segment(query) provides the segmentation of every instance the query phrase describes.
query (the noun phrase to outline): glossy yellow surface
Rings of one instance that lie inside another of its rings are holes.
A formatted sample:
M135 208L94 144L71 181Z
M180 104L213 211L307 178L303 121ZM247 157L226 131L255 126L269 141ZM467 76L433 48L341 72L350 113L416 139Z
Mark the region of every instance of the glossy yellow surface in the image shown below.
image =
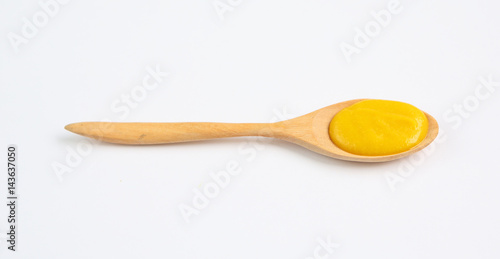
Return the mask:
M427 134L428 128L428 122L427 118L423 112L417 108L409 104L397 101L377 100L363 100L342 110L335 115L330 124L329 133L331 140L340 148L350 153L359 155L374 156L395 154L409 150L423 140Z

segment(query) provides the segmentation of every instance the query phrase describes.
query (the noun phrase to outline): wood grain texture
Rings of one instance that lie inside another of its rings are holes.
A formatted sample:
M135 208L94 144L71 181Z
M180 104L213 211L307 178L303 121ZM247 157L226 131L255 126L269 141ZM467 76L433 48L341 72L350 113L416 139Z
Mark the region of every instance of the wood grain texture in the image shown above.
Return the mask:
M203 140L232 137L253 136L273 137L297 144L320 154L334 158L344 160L363 162L383 162L401 158L412 154L422 149L431 143L437 136L439 129L437 121L431 116L425 112L429 122L429 128L426 138L420 143L408 151L392 155L378 156L362 156L349 153L338 148L331 140L328 133L329 125L336 113L345 108L364 99L356 99L331 105L305 115L289 120L273 123L220 123L198 122L174 123L122 123L100 122L85 122L69 124L65 128L71 132L110 143L137 145L152 144L162 144Z
M163 144L203 140L232 137L247 136L256 136L264 134L269 128L269 124L263 123L217 123L201 122L171 123L121 123L99 122L81 122L67 125L65 128L70 131L85 136L107 142L121 144L141 145L148 144Z

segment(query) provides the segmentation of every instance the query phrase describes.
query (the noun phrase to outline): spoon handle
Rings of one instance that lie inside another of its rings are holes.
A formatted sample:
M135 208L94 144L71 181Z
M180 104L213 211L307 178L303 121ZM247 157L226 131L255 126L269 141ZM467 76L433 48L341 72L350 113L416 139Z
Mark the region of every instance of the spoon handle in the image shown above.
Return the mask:
M70 124L65 127L68 131L88 137L111 143L140 145L143 144L160 144L204 140L220 138L246 136L259 136L272 137L273 133L269 123L220 123L198 122L172 123L127 123L105 122L83 122Z

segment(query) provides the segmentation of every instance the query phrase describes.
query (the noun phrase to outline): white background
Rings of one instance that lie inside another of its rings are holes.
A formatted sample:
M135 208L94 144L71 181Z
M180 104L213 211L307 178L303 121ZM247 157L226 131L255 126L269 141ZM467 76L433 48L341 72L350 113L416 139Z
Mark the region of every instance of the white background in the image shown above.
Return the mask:
M499 85L493 93L480 89L486 97L476 103L475 91L481 77L500 82L500 4L496 1L401 1L402 10L348 63L340 47L343 42L353 45L356 30L375 20L370 13L386 9L389 1L329 1L323 0L231 1L234 7L220 16L211 1L72 1L59 9L35 35L16 47L9 40L9 35L22 35L24 18L31 20L44 10L36 1L3 1L0 10L0 145L3 168L0 175L0 204L6 203L6 146L13 143L18 145L19 232L17 252L7 251L4 235L0 236L0 258L306 258L318 251L327 258L500 258L500 218L499 199L500 167L498 161L500 98ZM295 145L278 141L263 144L251 138L242 138L160 146L124 146L96 143L70 165L65 159L87 143L85 138L63 130L65 124L82 121L171 121L263 122L301 115L334 103L357 98L379 98L408 102L433 115L440 123L442 140L411 159L375 164L343 162L319 155ZM201 190L212 181L209 173L222 170L233 160L243 169L209 204L186 222L179 209L180 204L192 207L193 189ZM148 73L147 66L171 73L132 109L120 101L122 95L129 95ZM0 231L7 232L7 206L0 207ZM458 115L452 108L468 101L468 114ZM330 254L320 249L320 240L336 243ZM67 165L71 171L57 175L54 165ZM122 107L119 113L112 109L113 104ZM391 185L387 178L399 180Z

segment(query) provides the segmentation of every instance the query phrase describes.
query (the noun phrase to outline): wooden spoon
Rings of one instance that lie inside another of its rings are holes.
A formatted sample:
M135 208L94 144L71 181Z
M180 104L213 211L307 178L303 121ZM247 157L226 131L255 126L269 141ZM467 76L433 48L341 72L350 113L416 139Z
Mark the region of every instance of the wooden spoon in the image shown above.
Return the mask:
M428 119L429 124L428 133L424 140L410 150L396 154L380 156L367 156L351 154L337 147L329 137L329 124L336 113L347 107L365 99L357 99L331 105L302 116L288 120L274 123L217 123L197 122L175 123L124 123L102 122L85 122L69 124L64 129L77 134L107 142L122 144L140 145L149 144L160 144L193 141L230 137L251 136L260 136L277 138L297 144L323 155L338 159L362 162L383 162L401 158L417 152L431 143L436 137L438 133L438 123L433 117L424 112Z

